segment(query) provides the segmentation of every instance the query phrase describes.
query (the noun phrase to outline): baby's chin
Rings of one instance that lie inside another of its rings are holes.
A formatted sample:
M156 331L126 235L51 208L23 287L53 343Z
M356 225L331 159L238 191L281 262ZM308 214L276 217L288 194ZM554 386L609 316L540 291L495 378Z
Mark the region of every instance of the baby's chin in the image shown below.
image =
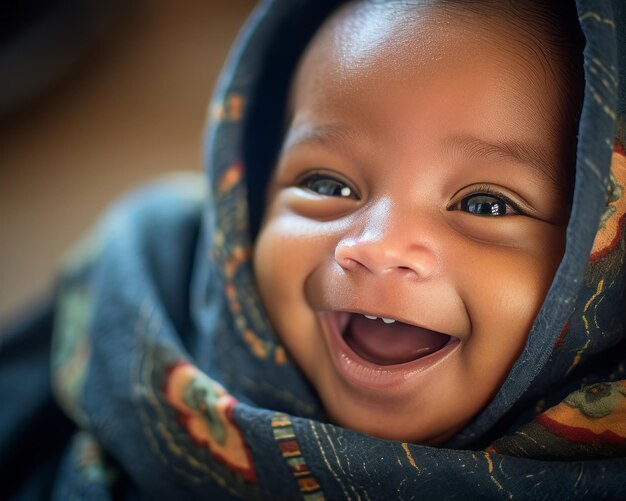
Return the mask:
M457 426L452 429L442 431L429 434L420 433L420 430L415 430L410 427L395 426L388 423L369 422L364 422L360 419L350 419L350 417L342 416L335 417L331 414L330 416L334 423L345 428L348 428L377 438L430 446L438 446L444 443L451 438L462 429L464 425Z
M468 424L471 419L467 419L462 423L457 423L445 429L433 429L432 423L422 427L416 425L416 420L412 420L410 415L402 417L389 410L386 416L384 412L368 413L364 411L356 413L346 412L345 406L335 410L333 403L329 403L326 407L327 412L333 424L360 432L380 439L398 441L430 446L439 446L451 438Z

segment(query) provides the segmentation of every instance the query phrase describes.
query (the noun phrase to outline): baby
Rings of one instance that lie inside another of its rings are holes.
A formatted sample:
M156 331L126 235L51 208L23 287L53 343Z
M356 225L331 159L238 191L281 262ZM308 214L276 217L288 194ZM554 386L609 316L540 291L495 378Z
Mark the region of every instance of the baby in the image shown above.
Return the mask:
M0 499L38 489L43 497L191 499L493 499L626 499L626 335L623 318L626 289L626 104L617 97L621 25L605 2L538 0L303 0L262 1L233 53L216 92L207 155L208 195L197 191L201 181L159 184L119 203L94 234L69 260L54 303L20 332L3 337L0 370L0 397L11 404L0 415ZM255 178L269 177L265 207L258 200ZM250 253L250 229L262 212L264 217Z
M626 334L623 315L626 290L626 104L623 91L625 17L621 22L608 2L537 0L274 0L261 3L233 52L216 92L207 151L208 194L197 193L202 181L158 184L118 204L90 239L69 259L54 303L19 332L3 336L0 370L0 397L9 404L0 414L0 497L52 498L249 499L626 499ZM256 191L267 183L265 206ZM256 214L264 216L257 233Z
M255 245L254 264L259 291L271 322L292 357L315 388L332 421L381 438L440 445L466 425L495 395L522 349L562 257L571 203L577 128L583 86L581 38L575 18L569 19L554 2L409 1L354 1L341 8L319 29L300 61L292 84L287 131L269 187L265 217Z

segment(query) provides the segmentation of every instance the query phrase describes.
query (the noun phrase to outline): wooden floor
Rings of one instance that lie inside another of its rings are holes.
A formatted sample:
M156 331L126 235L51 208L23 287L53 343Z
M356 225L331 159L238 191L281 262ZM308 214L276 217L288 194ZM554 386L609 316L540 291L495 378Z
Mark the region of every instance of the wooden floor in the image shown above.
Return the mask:
M51 286L58 261L68 246L86 230L109 203L126 190L160 174L179 169L201 169L201 135L211 90L227 52L242 22L255 4L254 0L187 0L180 2L165 0L147 0L136 2L78 66L59 84L2 124L0 132L0 325Z

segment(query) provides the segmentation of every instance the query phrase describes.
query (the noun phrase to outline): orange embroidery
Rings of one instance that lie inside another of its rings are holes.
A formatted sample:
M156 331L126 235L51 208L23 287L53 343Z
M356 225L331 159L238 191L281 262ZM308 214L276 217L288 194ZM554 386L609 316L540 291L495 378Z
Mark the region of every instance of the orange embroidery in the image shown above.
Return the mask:
M551 408L541 415L537 417L537 421L552 432L563 437L572 442L581 443L589 443L599 441L622 444L626 442L626 381L620 381L615 383L599 383L573 393L557 406Z
M245 107L245 101L244 97L236 93L232 93L222 102L220 101L211 103L209 110L209 114L211 121L216 122L228 121L232 122L236 122L242 119Z
M180 414L181 422L197 445L207 448L216 459L241 475L243 479L251 482L256 481L256 475L250 450L245 443L241 432L234 420L233 413L237 400L230 396L221 385L187 362L181 362L171 367L164 394L167 400Z
M611 167L611 182L613 186L613 192L606 210L602 217L602 221L594 242L590 258L592 262L600 259L614 251L623 236L626 208L626 154L622 145L617 140L615 146L612 156Z
M221 178L220 177L218 188L220 193L224 193L228 191L232 188L239 183L243 176L243 167L241 163L236 163L228 168Z

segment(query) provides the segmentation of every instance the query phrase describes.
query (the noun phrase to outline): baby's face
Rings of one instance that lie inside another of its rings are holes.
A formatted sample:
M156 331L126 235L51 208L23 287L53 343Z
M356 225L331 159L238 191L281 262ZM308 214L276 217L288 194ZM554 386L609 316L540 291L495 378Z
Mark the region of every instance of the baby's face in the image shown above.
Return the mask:
M559 111L565 105L554 91L554 76L543 67L531 45L519 40L516 27L493 20L486 29L424 8L403 13L381 5L357 4L344 9L317 34L302 61L293 87L293 116L270 187L267 212L255 249L254 264L260 293L270 319L289 352L316 389L328 413L336 423L380 437L435 444L457 432L488 403L502 383L521 350L562 256L570 201L563 175L576 134Z

